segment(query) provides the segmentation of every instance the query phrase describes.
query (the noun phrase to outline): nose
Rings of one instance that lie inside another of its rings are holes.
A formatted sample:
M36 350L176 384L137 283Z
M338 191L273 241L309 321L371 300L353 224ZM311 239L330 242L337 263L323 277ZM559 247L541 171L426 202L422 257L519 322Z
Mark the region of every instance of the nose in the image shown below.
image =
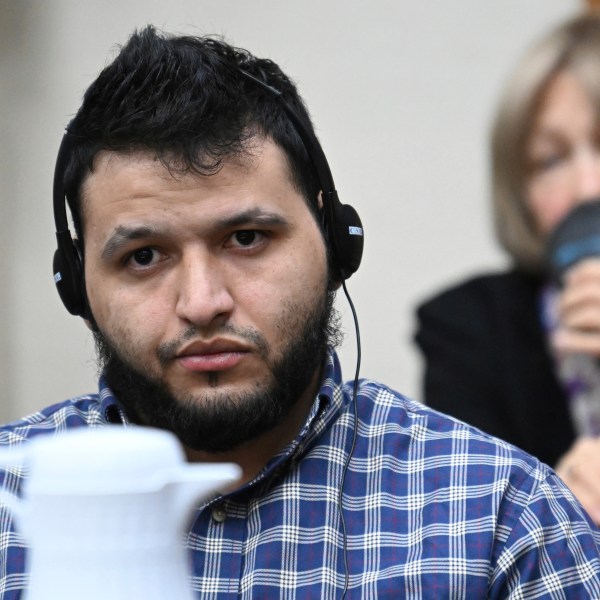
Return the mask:
M226 268L218 264L217 260L198 253L192 256L187 256L182 259L178 269L176 313L179 318L187 323L200 327L207 327L219 320L225 321L234 309L234 301L227 284L227 277Z
M600 197L600 153L597 151L585 153L585 156L580 157L577 172L576 191L577 197L583 201Z

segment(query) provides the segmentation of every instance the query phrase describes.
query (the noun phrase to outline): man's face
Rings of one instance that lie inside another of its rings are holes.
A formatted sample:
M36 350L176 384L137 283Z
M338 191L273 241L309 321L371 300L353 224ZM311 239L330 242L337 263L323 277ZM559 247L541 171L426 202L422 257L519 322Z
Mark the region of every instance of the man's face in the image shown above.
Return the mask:
M322 235L301 194L292 185L285 156L273 142L259 143L251 160L228 162L213 176L172 174L150 154L100 154L83 188L86 289L110 383L125 406L143 423L174 429L186 446L215 451L224 451L275 426L300 397L315 394L330 313L326 252ZM234 429L210 438L216 427ZM248 426L243 419L256 421Z

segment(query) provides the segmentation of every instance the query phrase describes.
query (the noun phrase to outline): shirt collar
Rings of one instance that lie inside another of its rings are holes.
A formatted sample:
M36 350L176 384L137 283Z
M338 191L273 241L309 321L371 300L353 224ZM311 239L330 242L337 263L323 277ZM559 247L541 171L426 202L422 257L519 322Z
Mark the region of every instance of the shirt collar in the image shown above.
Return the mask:
M268 462L250 485L269 476L270 477L281 471L293 466L308 450L314 446L348 406L352 397L351 392L343 384L341 369L338 357L334 350L329 350L323 370L321 387L312 405L305 423L294 440L285 448Z
M101 376L99 382L99 400L101 413L108 423L128 425L130 422L126 414L124 407L119 403L111 389L108 386L103 376Z

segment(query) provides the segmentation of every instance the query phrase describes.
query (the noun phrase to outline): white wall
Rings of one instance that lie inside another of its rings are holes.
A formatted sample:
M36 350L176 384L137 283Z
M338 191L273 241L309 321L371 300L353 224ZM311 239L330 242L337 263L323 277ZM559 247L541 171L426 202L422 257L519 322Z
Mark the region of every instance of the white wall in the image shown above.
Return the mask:
M581 7L578 0L304 0L295 3L282 0L0 0L0 272L0 421L96 388L93 343L81 322L62 309L51 275L51 260L54 247L51 195L53 164L63 128L78 107L82 92L132 29L150 23L174 32L217 33L261 56L272 57L296 80L311 110L343 201L354 205L360 212L367 232L364 264L348 284L359 313L363 346L363 373L419 398L419 358L412 343L414 304L441 286L473 272L504 264L491 236L487 194L487 134L497 95L515 60L534 37ZM347 378L352 376L355 353L349 312L341 301L348 333L342 356Z

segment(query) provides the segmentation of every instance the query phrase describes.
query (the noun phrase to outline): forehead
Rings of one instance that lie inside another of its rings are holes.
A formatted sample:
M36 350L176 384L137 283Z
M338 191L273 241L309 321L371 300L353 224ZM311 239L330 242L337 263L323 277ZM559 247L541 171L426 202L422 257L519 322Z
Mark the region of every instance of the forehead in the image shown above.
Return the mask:
M530 153L542 152L544 148L571 143L579 139L586 139L595 132L599 120L597 110L586 89L578 78L569 71L562 71L552 78L545 88L534 111L521 147L522 156L526 161Z
M175 165L168 167L150 151L122 153L103 151L96 156L93 170L83 182L81 193L81 211L84 230L94 225L94 219L111 211L140 212L146 210L156 211L162 204L163 210L192 202L197 205L197 210L211 211L217 209L221 203L227 203L232 208L236 203L246 206L250 203L268 203L273 200L286 198L293 208L299 198L306 209L306 203L293 183L288 160L284 152L271 140L261 140L253 145L247 154L226 159L219 170L205 176L189 170L177 169Z
M587 118L596 118L597 108L594 104L588 90L577 75L570 71L561 71L549 81L542 94L535 116L535 124L539 126L548 125L560 125Z

